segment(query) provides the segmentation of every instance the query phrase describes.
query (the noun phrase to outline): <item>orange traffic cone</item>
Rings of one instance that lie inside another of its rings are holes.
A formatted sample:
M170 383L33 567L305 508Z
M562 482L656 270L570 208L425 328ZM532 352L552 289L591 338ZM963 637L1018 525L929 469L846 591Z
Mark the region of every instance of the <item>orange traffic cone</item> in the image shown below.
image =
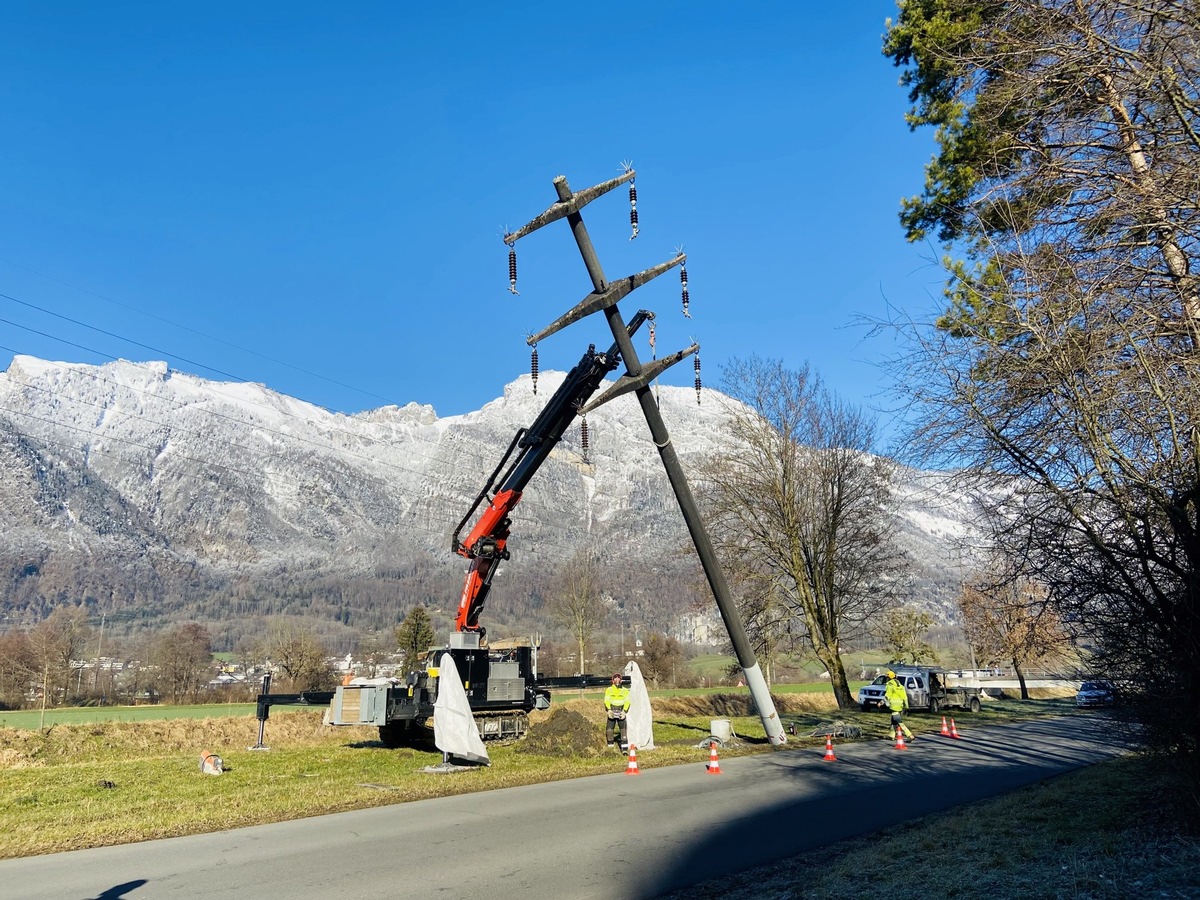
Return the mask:
M630 743L627 767L625 771L625 775L640 775L635 746Z
M717 745L716 741L710 741L710 757L707 766L707 774L716 775L723 774L720 765L717 752Z
M836 757L834 754L832 743L832 736L827 734L827 738L823 760L828 761L836 761Z
M950 723L950 736L954 739L958 739L961 737L957 731L953 718L951 718Z
M952 736L951 732L947 723L947 718L943 714L941 721L941 729L940 734L943 736Z
M906 750L907 746L904 739L903 731L899 728L897 728L895 738L895 749L902 750Z

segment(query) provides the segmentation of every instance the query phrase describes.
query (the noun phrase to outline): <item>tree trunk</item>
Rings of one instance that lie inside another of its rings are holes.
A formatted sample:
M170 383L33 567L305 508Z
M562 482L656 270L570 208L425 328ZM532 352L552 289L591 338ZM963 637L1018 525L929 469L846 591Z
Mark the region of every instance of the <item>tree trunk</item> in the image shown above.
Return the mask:
M1013 668L1019 682L1020 688L1020 696L1022 700L1029 700L1030 698L1024 674L1015 658L1012 662Z
M856 699L851 693L843 664L840 655L819 647L816 654L830 676L831 686L839 709L849 709L856 706Z

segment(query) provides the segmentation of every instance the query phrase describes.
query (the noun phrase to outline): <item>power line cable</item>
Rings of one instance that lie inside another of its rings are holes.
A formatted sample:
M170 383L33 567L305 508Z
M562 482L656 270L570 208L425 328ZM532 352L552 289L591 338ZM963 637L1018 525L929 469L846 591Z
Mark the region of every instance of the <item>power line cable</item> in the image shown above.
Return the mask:
M11 320L0 317L0 322L64 344L113 361L117 361L116 357L92 347L86 346ZM270 411L274 414L281 414L308 423L308 421L277 407L272 407L241 397L235 398L219 390L219 382L209 382L209 389L217 394L240 403L249 403ZM125 340L151 350L156 353L165 353L170 356L175 356L150 346L134 341L104 330L99 329L71 318L50 312L50 314L68 321L79 324L83 327L105 335L114 337L120 340ZM312 403L301 398L297 398L271 391L281 397L299 400L325 412L332 416L345 416L346 414L339 411L332 410L319 404ZM240 383L253 383L239 377L202 364L194 363L214 372L233 378ZM373 443L382 443L369 436L365 436L360 432L351 432L341 431L345 435L353 437L358 440L365 439ZM42 310L42 307L14 298L10 295L0 293L0 298L7 298L27 307ZM144 365L135 361L126 361L132 365L144 367ZM193 362L183 357L174 357L189 362ZM19 352L8 348L13 353ZM188 375L192 373L182 373ZM265 390L269 390L263 386Z
M248 382L252 380L170 352L119 334L94 326L82 321L0 292L0 297L23 306L27 307L109 337L149 350L153 353L180 360L186 363L229 378L239 382Z
M7 259L0 258L0 262L19 268L30 273L109 303L206 339L285 367L336 386L345 388L390 404L396 401L356 386L345 383L321 374L242 346L227 340L190 327L165 317L157 315L83 287L78 286Z

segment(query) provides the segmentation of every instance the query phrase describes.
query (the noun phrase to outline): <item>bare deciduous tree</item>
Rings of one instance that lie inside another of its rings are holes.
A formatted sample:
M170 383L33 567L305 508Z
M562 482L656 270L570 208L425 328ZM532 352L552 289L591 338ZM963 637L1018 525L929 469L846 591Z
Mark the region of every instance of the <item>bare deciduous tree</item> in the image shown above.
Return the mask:
M29 686L39 671L37 661L27 633L15 630L0 634L0 703L9 708L20 708L26 701Z
M211 636L205 627L196 623L190 623L170 629L156 638L151 645L151 661L155 668L154 682L160 694L166 696L172 704L188 700L195 702L199 692L208 682L212 673L212 659Z
M1071 636L1053 607L1047 603L1048 594L1045 588L1026 578L1015 576L1009 567L996 564L988 571L978 573L963 585L957 602L963 617L963 629L969 644L989 662L993 659L1010 664L1019 682L1022 699L1029 699L1025 673L1034 665L1061 662L1073 648Z
M262 647L263 654L281 669L292 691L296 692L327 689L334 685L335 675L327 660L329 651L305 624L293 619L280 617L270 620L267 636Z
M827 391L807 368L789 371L779 361L733 360L725 370L724 387L730 398L728 433L730 450L713 455L703 467L703 492L717 546L742 590L760 647L804 641L829 674L839 708L855 705L841 659L841 639L847 629L861 628L869 618L892 603L906 566L902 552L891 541L889 508L894 465L871 453L876 438L875 423L857 408L844 404Z
M604 621L607 611L601 594L600 571L595 553L588 547L576 553L563 567L554 579L546 603L546 609L555 621L568 630L578 649L580 672L585 672L586 649L597 626Z
M43 706L55 706L60 698L65 699L71 690L72 660L82 660L90 633L86 613L82 608L61 606L53 610L49 617L29 631L29 642L37 669L42 682Z
M677 640L667 635L651 631L645 643L644 654L639 664L645 679L655 687L666 686L677 687L678 675L684 671L686 659L682 648Z

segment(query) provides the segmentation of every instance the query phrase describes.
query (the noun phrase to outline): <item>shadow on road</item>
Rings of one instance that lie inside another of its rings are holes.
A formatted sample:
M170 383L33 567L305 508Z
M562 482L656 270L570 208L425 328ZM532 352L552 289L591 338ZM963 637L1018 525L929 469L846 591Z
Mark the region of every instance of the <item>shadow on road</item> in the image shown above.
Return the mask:
M127 897L130 892L137 889L148 883L147 879L137 879L125 883L108 888L94 898L89 898L89 900L120 900Z
M635 895L656 898L712 879L768 864L852 837L863 836L934 813L1001 794L1122 753L1130 742L1110 739L1111 723L1100 720L1074 725L1061 719L985 728L956 740L935 734L921 737L904 751L879 740L848 744L836 762L823 762L818 750L803 750L745 759L745 768L737 772L738 778L758 780L765 770L786 774L796 786L793 795L772 807L732 820L698 823L692 845L659 872L647 873Z

